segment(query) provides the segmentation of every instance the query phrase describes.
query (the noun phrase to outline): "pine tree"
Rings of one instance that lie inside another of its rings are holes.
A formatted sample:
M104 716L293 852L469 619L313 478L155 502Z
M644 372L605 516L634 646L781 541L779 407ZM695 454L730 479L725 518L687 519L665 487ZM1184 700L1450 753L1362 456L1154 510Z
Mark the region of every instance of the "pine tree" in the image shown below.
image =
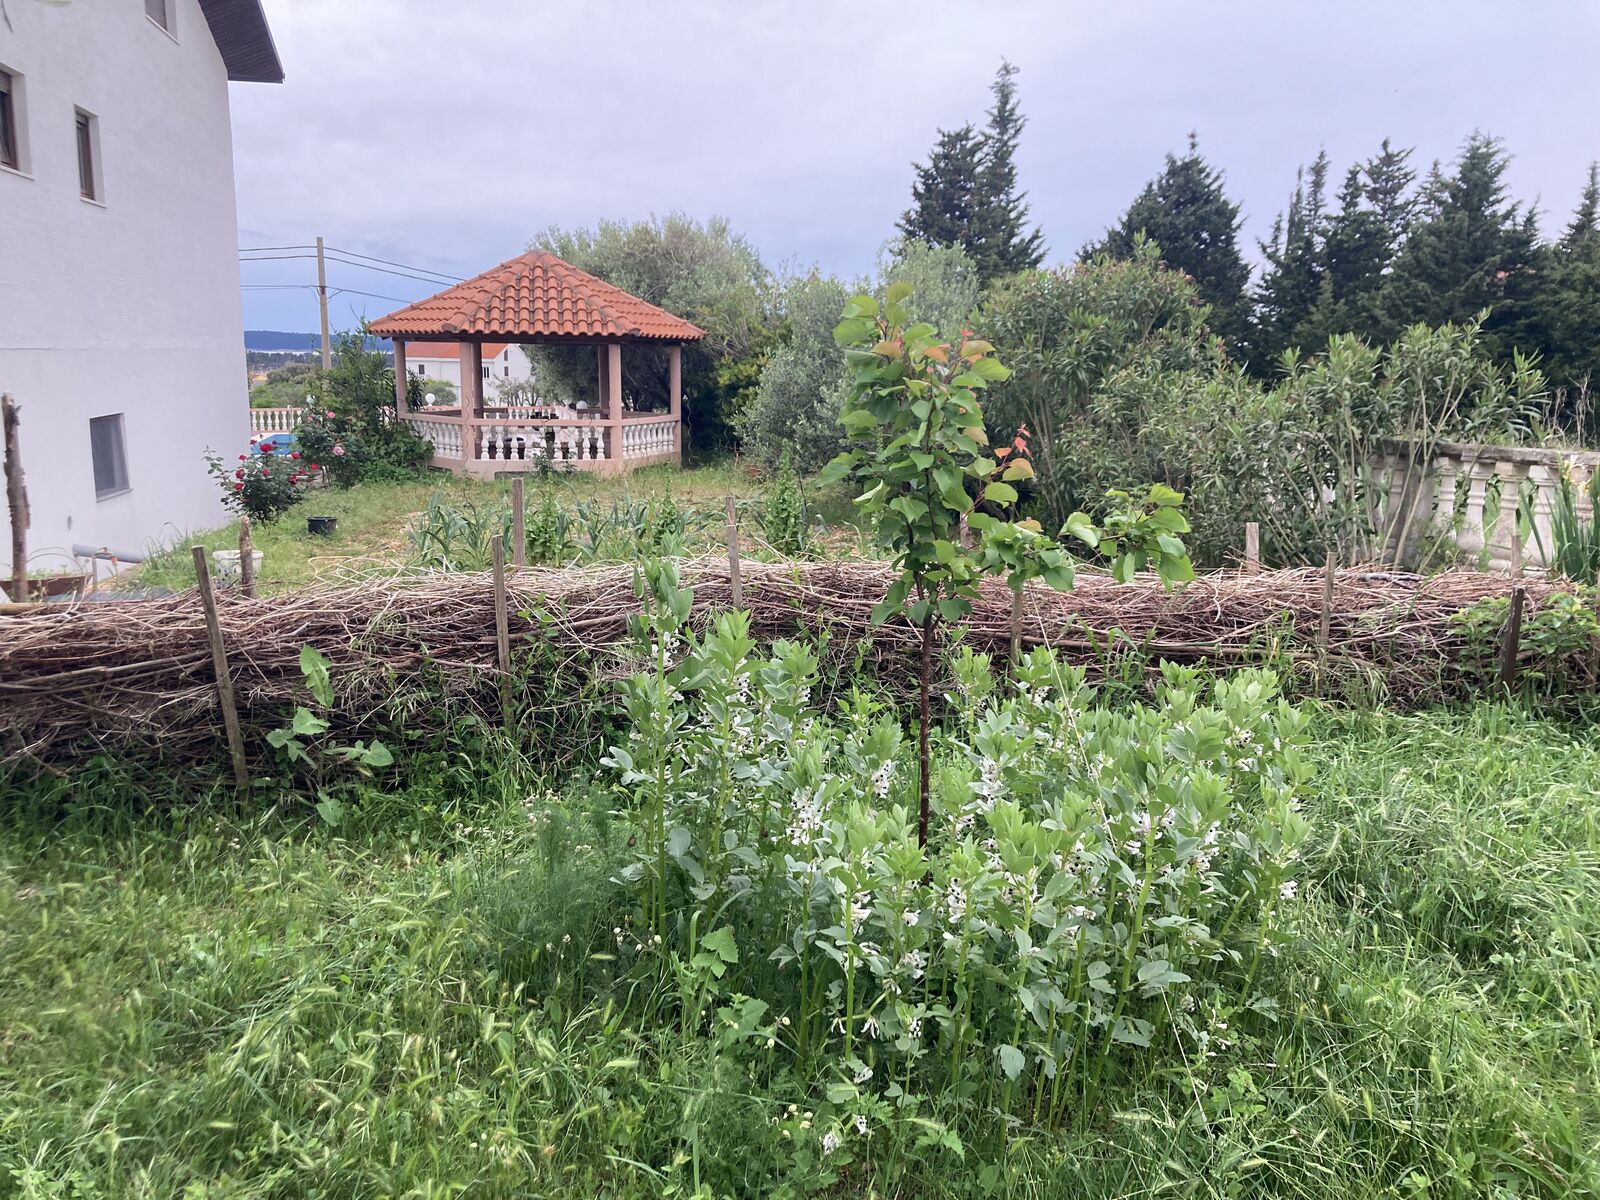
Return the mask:
M983 166L983 144L969 124L954 130L940 130L937 143L926 165L913 164L916 174L912 189L912 206L900 219L898 227L905 236L937 246L960 245L972 255L976 247L978 233L979 179Z
M1387 234L1388 257L1392 258L1403 242L1415 218L1418 200L1410 190L1417 174L1407 163L1414 149L1395 150L1387 138L1382 142L1380 153L1360 169L1365 179L1364 197L1381 222ZM1436 175L1439 166L1436 162L1433 169Z
M994 98L983 140L983 156L979 182L978 225L976 245L969 248L983 281L1037 267L1046 253L1041 229L1025 232L1029 210L1024 192L1018 192L1015 153L1026 121L1017 104L1016 67L1004 59L990 88Z
M1291 345L1301 345L1314 336L1309 326L1322 294L1325 269L1326 218L1323 210L1329 160L1323 150L1312 165L1308 193L1303 169L1299 172L1286 215L1280 215L1275 222L1271 241L1258 243L1267 264L1257 291L1256 326L1252 339L1251 364L1260 372Z
M1422 189L1418 219L1409 231L1380 297L1377 334L1386 340L1396 337L1407 325L1421 321L1434 326L1468 321L1486 308L1492 311L1484 327L1486 341L1498 356L1508 356L1513 345L1528 345L1529 304L1539 284L1539 257L1536 215L1507 200L1504 175L1510 159L1496 139L1476 132L1467 140L1453 173L1446 176L1436 163Z
M1548 340L1543 366L1553 386L1569 390L1568 405L1573 405L1571 393L1592 388L1600 379L1600 164L1591 164L1581 200L1561 239L1549 257L1548 284L1542 296L1543 328Z
M960 246L976 265L982 281L1038 266L1045 251L1041 230L1025 231L1029 209L1023 193L1018 191L1015 154L1025 121L1017 104L1016 68L1004 60L991 87L994 99L984 134L977 134L970 124L953 131L942 130L927 165L914 164L913 204L897 224L903 235L936 246Z
M1212 307L1211 326L1237 347L1248 335L1249 307L1246 291L1251 273L1239 250L1240 209L1223 192L1223 174L1209 165L1198 153L1196 135L1190 134L1188 154L1180 159L1169 153L1162 173L1144 188L1120 220L1099 243L1086 247L1081 256L1086 259L1102 253L1121 260L1132 257L1134 236L1142 231L1159 247L1164 262L1194 278L1200 298Z

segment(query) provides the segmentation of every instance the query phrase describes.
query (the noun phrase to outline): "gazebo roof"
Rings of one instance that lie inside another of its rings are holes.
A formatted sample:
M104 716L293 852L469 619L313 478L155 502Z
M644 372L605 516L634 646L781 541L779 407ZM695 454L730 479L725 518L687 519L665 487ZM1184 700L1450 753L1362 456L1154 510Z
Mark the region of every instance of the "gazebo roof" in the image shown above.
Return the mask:
M499 341L629 339L674 342L697 341L706 335L697 326L583 271L545 251L531 251L369 324L369 331L378 336L403 339L464 339L492 338Z

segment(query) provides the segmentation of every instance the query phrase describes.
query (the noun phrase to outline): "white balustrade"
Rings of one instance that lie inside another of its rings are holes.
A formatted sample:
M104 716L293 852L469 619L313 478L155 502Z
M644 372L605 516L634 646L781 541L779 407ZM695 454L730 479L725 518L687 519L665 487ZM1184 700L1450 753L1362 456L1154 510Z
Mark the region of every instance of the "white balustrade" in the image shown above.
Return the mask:
M304 409L300 407L277 407L275 408L251 408L251 433L260 435L291 433L300 423Z
M1553 532L1557 496L1563 485L1572 487L1581 518L1592 519L1588 487L1593 472L1600 467L1600 452L1446 443L1435 446L1433 458L1422 477L1408 453L1387 452L1373 458L1367 504L1379 536L1377 540L1391 560L1414 561L1426 539L1437 538L1452 546L1458 559L1499 571L1546 566L1554 555ZM1394 553L1403 539L1403 553Z
M462 424L457 420L420 416L413 413L406 416L405 421L409 426L432 445L435 458L456 461L462 460Z

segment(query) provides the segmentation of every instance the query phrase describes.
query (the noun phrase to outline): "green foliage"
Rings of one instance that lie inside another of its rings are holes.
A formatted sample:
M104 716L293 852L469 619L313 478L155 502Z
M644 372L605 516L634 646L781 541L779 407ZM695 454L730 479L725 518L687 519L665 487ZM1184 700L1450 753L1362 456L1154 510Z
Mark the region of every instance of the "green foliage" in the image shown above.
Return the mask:
M1571 580L1588 584L1600 584L1600 472L1591 468L1587 482L1580 487L1566 470L1558 476L1551 517L1552 546L1544 549L1551 569ZM1584 518L1581 501L1587 496L1589 515Z
M270 522L300 502L310 477L298 453L291 456L268 454L238 455L237 465L224 462L220 455L208 449L205 453L208 474L217 481L223 492L223 503L230 510L255 522Z
M1211 325L1235 347L1246 337L1250 313L1246 291L1251 273L1237 245L1241 222L1239 205L1228 199L1223 189L1223 175L1198 153L1196 135L1190 134L1188 153L1181 159L1169 153L1162 173L1146 185L1116 225L1112 226L1098 243L1085 247L1080 257L1086 262L1098 257L1129 258L1142 238L1154 243L1167 265L1193 278L1201 301L1211 308Z
M533 243L597 277L694 323L707 332L705 339L682 346L682 377L686 446L696 453L725 448L731 439L730 421L744 384L737 363L768 353L769 274L754 248L721 217L701 223L676 212L665 218L627 224L605 221L592 230L546 229ZM547 399L588 400L596 394L596 367L593 347L534 346L529 349L539 387ZM668 350L632 344L622 353L623 401L633 411L666 411L669 401Z
M250 402L252 408L273 407L303 407L315 389L315 382L321 370L317 364L306 362L290 362L268 371L264 381L251 387Z
M899 219L898 228L907 241L964 250L983 282L1038 266L1044 255L1043 235L1037 228L1027 232L1028 206L1017 186L1015 154L1025 121L1016 102L1016 67L1003 60L990 89L995 99L984 131L979 135L970 123L954 130L942 130L926 164L916 166L911 208Z
M762 508L762 526L765 539L773 549L791 556L801 556L806 553L809 533L805 495L793 466L792 455L786 448L780 459L778 472L770 484Z
M1161 266L1151 243L1140 243L1126 262L1102 259L1069 270L1025 275L992 291L978 324L1014 369L1012 377L991 390L987 411L992 427L1002 433L1027 425L1038 474L1027 499L1043 520L1057 525L1077 508L1096 512L1107 489L1138 490L1153 478L1185 494L1195 535L1187 543L1200 560L1216 564L1239 552L1244 521L1259 521L1269 562L1320 562L1329 547L1355 557L1409 555L1424 529L1405 530L1404 547L1384 544L1384 530L1375 527L1370 462L1390 440L1410 441L1424 460L1440 440L1516 441L1528 436L1529 420L1545 390L1541 373L1519 358L1508 370L1496 364L1478 324L1409 329L1387 349L1374 349L1351 335L1332 338L1321 356L1284 355L1277 384L1266 389L1232 365L1204 325L1206 312L1191 281Z
M792 453L798 469L809 474L818 469L842 449L845 440L838 418L849 376L833 345L832 330L849 293L840 281L815 272L788 280L777 299L785 331L762 367L756 392L737 422L743 450L768 468L776 465L786 450Z
M1085 1059L1065 1064L1062 1107L1034 1116L1047 1039L1013 985L1029 882L984 877L985 846L973 848L976 904L996 933L971 945L968 967L938 947L950 987L975 988L971 1017L927 1013L920 1048L865 1032L865 1006L908 977L926 918L949 930L948 880L874 889L854 935L857 1068L840 1060L841 1030L808 1031L804 1056L798 1012L843 1010L844 1000L765 957L785 929L808 930L811 964L840 976L817 926L845 897L795 894L801 875L753 876L732 907L657 944L634 905L643 882L616 882L637 851L635 815L567 763L561 792L511 745L463 734L446 768L403 754L406 778L367 790L333 830L305 805L241 807L219 786L96 758L63 777L9 785L0 836L0 1194L22 1198L346 1195L617 1197L914 1195L936 1200L1029 1196L1114 1200L1157 1195L1293 1200L1568 1200L1600 1193L1592 1133L1599 1119L1600 878L1592 868L1600 754L1592 729L1488 704L1414 715L1318 710L1290 752L1315 776L1298 796L1309 829L1294 860L1295 899L1195 932L1236 950L1167 986L1170 1007L1131 986L1124 1013L1153 1024L1151 1047L1114 1042L1093 1104L1071 1090ZM1002 747L995 812L1016 806L1031 837L1053 778L1076 800L1102 791L1070 753L1086 716L1101 743L1187 723L1162 700L1073 716L1035 770ZM859 797L883 813L906 804L903 748L880 801L874 712L830 711L828 749ZM951 784L938 835L948 838L985 772L966 719L946 743ZM1227 746L1233 829L1261 819L1277 749L1249 769L1244 746ZM788 776L766 788L770 841L786 840L805 803L826 814L853 807L838 787L796 798ZM1003 717L999 732L1046 728L1035 688ZM1050 942L1036 903L1030 939L1057 976L1071 942ZM1255 922L1268 931L1249 1004L1227 1012L1248 973ZM956 1028L992 1039L957 1063L958 1086L944 1086ZM1192 948L1149 907L1141 941ZM743 672L766 724L782 683ZM810 867L840 836L833 819L795 859ZM1114 788L1150 786L1111 765L1109 815L1124 812ZM1167 745L1150 742L1142 769L1168 779ZM944 987L925 965L906 1006ZM1119 962L1127 934L1115 930L1093 960ZM698 827L711 808L695 794L681 816ZM1078 927L1099 931L1103 892ZM994 685L989 665L972 662L964 675ZM734 782L741 798L762 789L761 776ZM1051 997L1040 1011L1070 1029Z
M318 375L315 402L307 409L295 434L297 446L307 462L321 465L331 483L346 488L361 480L406 478L424 471L433 453L429 443L396 417L393 370L383 352L369 348L364 333L348 332L336 335L332 370ZM415 386L411 387L412 404L420 393Z
M754 950L799 977L798 994L776 979L755 996L787 1017L800 1064L836 1064L842 1097L962 1095L1036 1124L1097 1103L1103 1082L1145 1056L1207 1050L1210 1024L1281 1004L1255 987L1263 952L1276 942L1273 913L1296 896L1291 860L1307 828L1294 799L1310 773L1298 750L1307 718L1278 698L1272 676L1246 671L1204 695L1193 672L1169 667L1158 703L1121 712L1091 706L1082 674L1040 649L1020 663L1017 694L1002 700L973 696L956 729L940 731L933 750L937 787L929 857L922 853L902 730L894 717L858 700L833 720L809 704L819 665L808 647L781 641L756 658L746 613L725 613L702 639L684 630L688 599L666 568L645 568L639 634L652 665L624 689L631 732L606 755L636 813L640 842L620 877L636 889L651 929L666 944L731 916L743 954L702 941L691 964L717 977ZM986 680L989 664L972 655L957 673Z
M331 727L331 721L304 706L297 707L290 724L268 732L266 741L279 753L286 773L278 785L287 789L302 781L315 797L317 814L330 826L340 826L348 810L341 794L373 776L373 772L394 766L394 758L385 744L376 739L343 744L325 738ZM311 645L302 646L299 659L304 682L315 704L325 712L334 706L334 691L328 660Z
M1600 669L1600 657L1595 649L1600 640L1600 593L1593 585L1580 583L1570 592L1554 592L1542 603L1525 608L1519 635L1517 689L1524 695L1553 701L1568 692L1574 680L1582 679L1592 683ZM1479 601L1451 617L1452 630L1461 638L1460 659L1463 674L1486 693L1497 687L1510 604L1507 596L1494 596Z

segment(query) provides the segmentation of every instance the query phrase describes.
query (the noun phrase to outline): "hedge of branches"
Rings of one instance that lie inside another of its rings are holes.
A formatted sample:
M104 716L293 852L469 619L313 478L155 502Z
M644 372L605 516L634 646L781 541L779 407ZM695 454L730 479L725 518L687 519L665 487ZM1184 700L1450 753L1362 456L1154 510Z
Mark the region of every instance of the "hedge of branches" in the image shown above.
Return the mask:
M1029 589L1017 620L1009 590L991 585L964 628L953 635L1003 661L1016 628L1023 646L1049 644L1102 679L1137 680L1166 660L1217 665L1268 661L1287 674L1290 690L1414 705L1449 699L1484 685L1484 646L1472 647L1451 616L1511 590L1506 577L1473 573L1416 576L1351 569L1336 573L1326 653L1319 646L1325 574L1313 568L1257 574L1214 573L1170 593L1152 578L1127 585L1085 574L1071 593ZM281 721L305 695L298 654L308 644L330 659L339 697L339 723L355 728L398 723L425 732L449 714L471 711L500 720L493 584L486 574L440 573L398 576L268 598L219 597L220 619L241 717L249 734ZM140 747L190 759L214 753L222 734L207 632L195 591L166 599L37 609L0 618L0 760L57 764L87 752ZM579 740L594 727L591 700L635 664L627 618L638 610L632 567L512 571L508 582L516 720L536 723L542 714L562 713ZM803 635L821 639L844 687L862 670L894 689L910 688L917 632L905 624L872 627L868 614L887 586L891 571L877 563L745 564L744 598L758 640ZM694 621L702 624L730 604L730 582L724 561L683 562L683 580L695 589ZM1593 690L1596 654L1592 646L1554 665L1567 689ZM1531 579L1524 583L1530 620L1560 587Z

